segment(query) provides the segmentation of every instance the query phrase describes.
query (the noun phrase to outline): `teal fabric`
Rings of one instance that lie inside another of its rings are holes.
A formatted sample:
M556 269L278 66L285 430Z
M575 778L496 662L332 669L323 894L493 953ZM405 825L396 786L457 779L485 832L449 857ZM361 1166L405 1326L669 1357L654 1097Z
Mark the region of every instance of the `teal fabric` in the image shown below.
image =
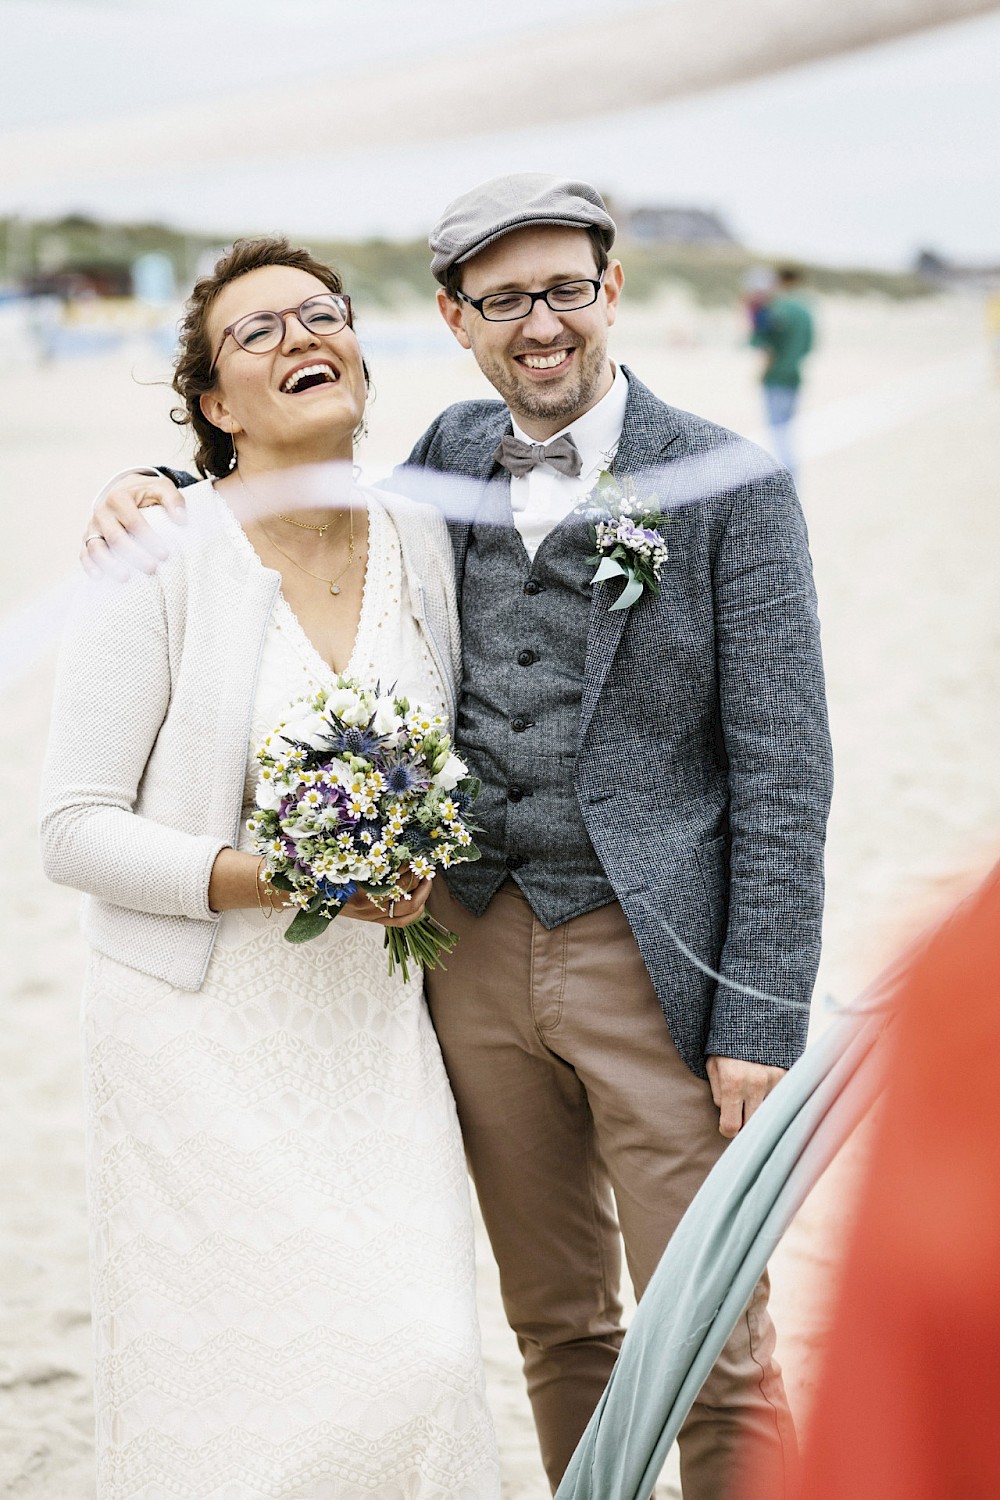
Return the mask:
M717 1163L677 1228L636 1312L609 1384L561 1482L554 1500L648 1500L670 1448L701 1387L739 1319L772 1252L805 1197L879 1094L883 1083L879 1042L888 1023L885 1013L873 1010L843 1018L804 1053Z

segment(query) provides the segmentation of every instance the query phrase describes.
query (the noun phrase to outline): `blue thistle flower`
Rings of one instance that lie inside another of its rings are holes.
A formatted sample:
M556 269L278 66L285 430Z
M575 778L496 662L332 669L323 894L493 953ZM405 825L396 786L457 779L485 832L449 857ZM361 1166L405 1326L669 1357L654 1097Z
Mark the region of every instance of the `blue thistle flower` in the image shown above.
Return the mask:
M402 796L416 790L424 790L430 785L429 780L416 760L399 757L386 763L381 770L388 790L395 795Z
M407 828L404 841L414 854L427 853L435 848L437 842L431 840L429 833L415 824L411 824Z
M331 736L331 746L337 754L348 754L361 757L372 758L384 743L384 737L377 734L368 727L363 728L348 726L341 729L333 729Z
M373 842L377 842L381 837L383 830L383 825L376 819L361 818L352 831L355 844L367 849Z

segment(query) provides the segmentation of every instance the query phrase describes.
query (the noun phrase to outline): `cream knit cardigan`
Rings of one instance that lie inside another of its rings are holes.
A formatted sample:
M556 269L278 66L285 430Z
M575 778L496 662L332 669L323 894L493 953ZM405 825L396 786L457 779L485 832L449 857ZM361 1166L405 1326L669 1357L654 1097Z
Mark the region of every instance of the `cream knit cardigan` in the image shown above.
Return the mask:
M61 649L42 791L41 848L47 877L87 892L83 924L88 941L100 952L180 988L196 991L203 981L219 923L207 900L209 875L219 850L238 842L254 696L262 648L281 578L233 543L219 497L208 480L185 491L188 524L177 528L156 511L148 513L173 550L154 575L82 585ZM445 522L435 509L380 491L375 501L387 509L398 534L411 603L450 696L451 717L461 662L452 555Z

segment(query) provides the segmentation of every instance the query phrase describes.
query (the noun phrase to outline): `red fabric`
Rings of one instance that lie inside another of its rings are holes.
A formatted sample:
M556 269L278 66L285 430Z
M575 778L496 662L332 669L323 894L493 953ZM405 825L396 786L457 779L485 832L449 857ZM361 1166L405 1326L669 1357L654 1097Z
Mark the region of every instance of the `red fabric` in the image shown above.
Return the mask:
M844 1271L825 1364L804 1447L801 1500L996 1500L1000 1496L1000 866L910 961L900 981L897 1018L887 1041L891 1074Z

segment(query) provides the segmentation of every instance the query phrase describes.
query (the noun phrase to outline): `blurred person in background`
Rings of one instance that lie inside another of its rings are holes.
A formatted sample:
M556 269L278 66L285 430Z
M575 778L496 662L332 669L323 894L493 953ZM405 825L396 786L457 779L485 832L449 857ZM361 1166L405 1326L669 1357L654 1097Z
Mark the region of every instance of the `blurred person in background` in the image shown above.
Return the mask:
M748 271L743 280L743 303L749 327L748 337L751 338L763 329L767 304L774 292L775 284L775 274L770 268L758 266Z
M772 291L762 296L754 314L751 344L765 351L764 369L761 376L766 416L775 457L795 476L796 470L793 429L802 381L802 364L814 345L814 321L812 313L802 295L803 276L796 267L787 266L778 269Z

